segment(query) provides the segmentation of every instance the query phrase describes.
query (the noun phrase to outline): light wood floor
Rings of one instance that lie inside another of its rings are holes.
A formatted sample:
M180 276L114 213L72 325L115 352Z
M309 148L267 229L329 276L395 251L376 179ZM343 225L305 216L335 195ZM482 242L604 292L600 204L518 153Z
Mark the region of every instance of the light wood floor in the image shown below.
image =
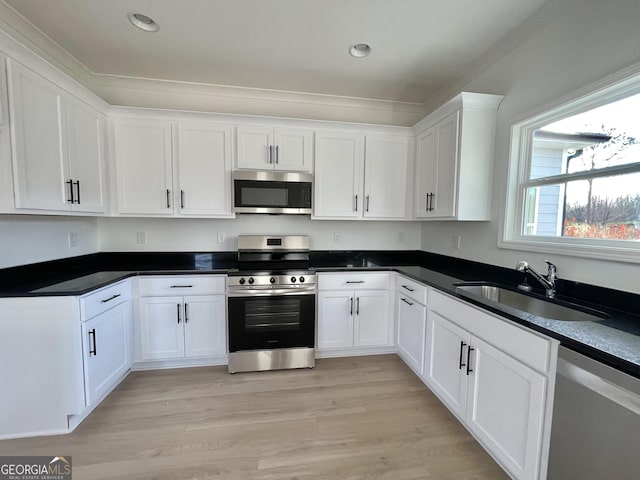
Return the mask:
M505 479L504 473L439 401L395 355L318 360L315 369L252 373L229 375L224 367L215 367L133 372L71 435L0 441L0 455L73 455L73 480L92 479L298 479L354 480L359 479Z

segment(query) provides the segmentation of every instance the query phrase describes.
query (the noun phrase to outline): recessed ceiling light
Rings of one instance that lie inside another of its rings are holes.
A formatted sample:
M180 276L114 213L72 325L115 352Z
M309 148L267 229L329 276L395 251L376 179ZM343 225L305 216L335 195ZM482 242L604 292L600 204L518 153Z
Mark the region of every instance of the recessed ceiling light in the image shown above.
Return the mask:
M158 32L159 28L158 24L151 18L146 15L139 13L129 12L127 16L130 22L136 27L142 30L149 32Z
M371 53L371 49L370 45L363 43L353 44L349 49L349 52L351 56L358 58L366 57Z

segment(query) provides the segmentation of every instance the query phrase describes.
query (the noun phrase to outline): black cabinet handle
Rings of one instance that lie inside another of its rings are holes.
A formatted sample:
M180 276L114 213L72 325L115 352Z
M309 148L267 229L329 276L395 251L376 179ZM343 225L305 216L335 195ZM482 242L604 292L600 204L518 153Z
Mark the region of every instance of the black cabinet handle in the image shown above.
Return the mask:
M430 195L428 192L426 195L425 211L430 211L429 208L429 203Z
M463 363L463 354L464 348L467 344L462 341L460 343L459 366L459 370L460 370L467 364Z
M77 188L77 198L75 203L80 204L80 182L78 179L78 181L71 183L74 184L75 184ZM73 193L73 190L72 191Z
M401 298L401 300L410 306L413 306L414 303L410 302L404 298Z
M166 208L170 208L170 191L168 188L166 191Z
M275 163L278 164L279 162L279 147L277 144L275 147Z
M171 285L170 288L191 288L194 286L192 285L188 285L184 284L186 285Z
M116 298L117 298L122 295L120 294L116 294L108 298L101 301L101 303L106 303L115 299Z
M433 204L435 196L435 193L430 193L428 194L427 195L427 211L433 211L434 209L434 204Z
M67 199L67 203L71 203L71 204L75 203L74 198L73 184L73 180L69 180L64 183L67 184L69 186L69 190L70 194L69 199Z
M369 210L370 199L370 195L366 195L366 212L370 211Z
M185 303L184 306L184 323L187 324L189 320L188 315L188 303Z
M354 211L356 211L357 213L358 209L358 195L356 195L354 196L355 202L355 204Z
M90 348L89 355L97 356L97 346L96 335L96 331L97 330L93 329L89 331ZM91 343L93 346L92 350L91 348Z
M179 325L181 321L180 312L180 305L178 302L177 307L177 322Z
M359 281L346 281L347 284L361 284L366 282L361 280Z
M356 315L359 315L359 307L360 301L359 297L357 297L356 302Z
M353 316L353 297L351 297L350 300L350 316Z
M471 351L472 351L476 350L470 346L469 345L467 352L467 357L466 374L468 375L473 371L470 367L470 359Z
M181 209L184 209L185 207L185 194L184 190L180 190L180 197L181 205Z
M414 291L415 290L405 285L401 285L401 287L411 292L412 292Z
M269 164L272 164L273 162L273 146L270 145L268 146L269 152L268 156L269 160Z

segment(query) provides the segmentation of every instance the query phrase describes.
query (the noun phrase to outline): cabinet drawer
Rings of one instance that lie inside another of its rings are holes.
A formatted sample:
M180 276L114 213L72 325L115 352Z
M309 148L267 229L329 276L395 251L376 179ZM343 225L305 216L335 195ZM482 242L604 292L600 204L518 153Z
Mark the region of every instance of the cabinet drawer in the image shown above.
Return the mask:
M424 305L426 305L427 301L427 286L410 279L402 275L398 275L397 282L397 291L403 295L411 298Z
M84 321L94 317L114 307L131 299L131 285L129 280L125 280L101 289L81 297L80 302L81 320Z
M193 276L172 275L168 276L143 276L138 279L138 292L139 296L160 296L183 295L195 295L224 294L226 291L226 276L222 275L201 275Z
M345 289L350 290L373 289L388 289L390 286L390 274L386 272L382 273L374 272L356 272L352 273L320 273L318 276L318 290L330 290Z
M552 340L511 322L507 319L499 317L484 311L461 300L455 299L430 288L429 299L429 309L439 314L465 329L473 335L484 340L527 365L541 372L547 372L551 366Z

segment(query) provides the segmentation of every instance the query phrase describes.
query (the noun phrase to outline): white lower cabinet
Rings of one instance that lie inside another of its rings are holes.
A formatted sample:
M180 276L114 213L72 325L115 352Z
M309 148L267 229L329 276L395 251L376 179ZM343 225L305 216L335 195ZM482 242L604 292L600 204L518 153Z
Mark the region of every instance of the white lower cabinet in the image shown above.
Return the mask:
M427 312L426 307L404 291L398 290L397 297L397 339L398 353L403 359L418 375L422 375L423 371L425 348L425 340Z
M157 360L218 355L224 354L226 349L225 330L225 295L205 295L204 296L166 297L142 297L139 301L139 327L140 343L139 360Z
M130 348L131 314L131 302L125 302L87 321L82 324L84 376L85 388L85 404L91 407L104 396L113 386L129 369L131 356Z
M319 274L318 313L318 325L317 346L319 351L346 349L356 353L360 348L364 354L369 347L391 347L393 343L392 327L393 317L390 313L390 297L388 289L376 288L372 287L389 286L389 273L361 273L356 276L340 273Z
M434 290L430 290L424 378L426 383L513 478L522 479L534 479L545 478L549 439L557 342L526 330Z

